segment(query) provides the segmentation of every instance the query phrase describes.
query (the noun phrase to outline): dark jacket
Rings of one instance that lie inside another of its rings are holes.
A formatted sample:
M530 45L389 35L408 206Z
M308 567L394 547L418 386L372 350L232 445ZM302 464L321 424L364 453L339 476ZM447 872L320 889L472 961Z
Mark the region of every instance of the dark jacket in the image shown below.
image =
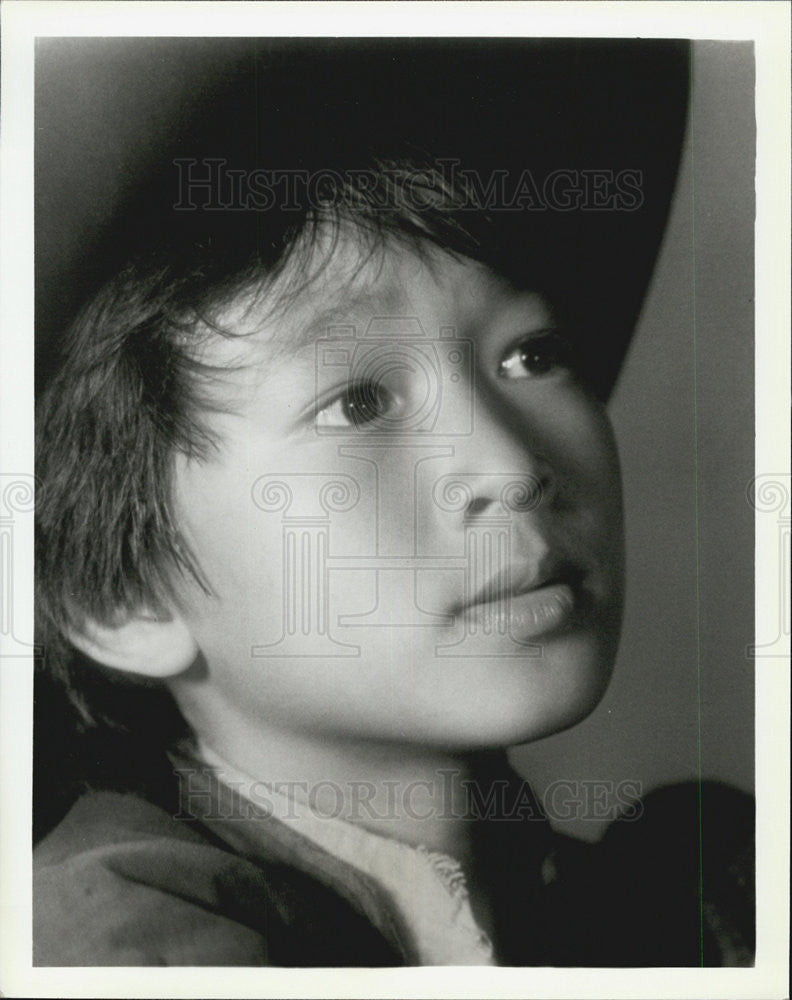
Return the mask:
M34 964L41 966L397 966L411 963L401 930L378 886L272 818L244 811L245 799L208 777L204 796L192 790L189 812L183 802L175 813L138 795L101 791L86 793L34 852ZM753 955L752 800L733 790L710 783L660 790L647 798L640 821L613 823L599 845L586 844L558 834L538 815L525 823L490 823L487 850L497 912L496 949L499 964L523 966L654 966L751 965Z

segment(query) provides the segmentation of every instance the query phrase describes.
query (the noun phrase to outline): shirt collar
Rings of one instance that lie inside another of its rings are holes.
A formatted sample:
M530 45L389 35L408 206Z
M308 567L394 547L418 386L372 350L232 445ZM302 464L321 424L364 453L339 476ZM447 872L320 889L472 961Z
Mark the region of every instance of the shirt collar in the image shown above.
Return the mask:
M470 907L464 873L454 858L374 833L338 817L318 813L307 800L262 783L239 770L206 746L181 747L171 758L181 775L182 806L240 853L290 865L308 873L343 896L370 921L403 956L409 965L494 965L492 945L476 923Z

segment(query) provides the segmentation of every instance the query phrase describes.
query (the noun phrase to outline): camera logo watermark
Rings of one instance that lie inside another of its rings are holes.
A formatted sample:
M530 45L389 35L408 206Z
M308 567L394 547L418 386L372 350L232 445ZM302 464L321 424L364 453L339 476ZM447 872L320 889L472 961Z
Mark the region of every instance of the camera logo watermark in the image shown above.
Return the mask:
M336 383L346 380L348 392L354 402L356 389L361 402L376 418L366 427L367 435L430 434L441 437L469 436L473 431L473 346L472 341L458 338L453 327L442 327L437 338L429 337L416 317L389 317L373 317L362 337L357 337L354 325L332 325L327 328L327 337L316 342L317 399L321 398L323 386L329 378ZM409 393L402 393L402 406L389 408L373 394L378 386L386 385L390 381L409 386ZM349 429L316 421L317 434L349 433ZM446 387L462 389L454 395L459 405L448 406Z

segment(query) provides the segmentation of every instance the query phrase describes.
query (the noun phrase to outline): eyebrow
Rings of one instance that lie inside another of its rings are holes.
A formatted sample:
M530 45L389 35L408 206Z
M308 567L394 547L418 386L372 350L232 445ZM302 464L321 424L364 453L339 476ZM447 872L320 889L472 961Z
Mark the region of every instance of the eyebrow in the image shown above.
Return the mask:
M386 289L367 289L355 294L343 294L342 300L320 309L306 324L295 329L280 331L274 339L279 348L291 348L292 353L305 349L326 336L330 327L351 326L355 329L348 334L353 337L365 332L357 328L365 322L366 327L372 318L385 315L397 315L404 312L405 299L403 287L399 286L391 286Z

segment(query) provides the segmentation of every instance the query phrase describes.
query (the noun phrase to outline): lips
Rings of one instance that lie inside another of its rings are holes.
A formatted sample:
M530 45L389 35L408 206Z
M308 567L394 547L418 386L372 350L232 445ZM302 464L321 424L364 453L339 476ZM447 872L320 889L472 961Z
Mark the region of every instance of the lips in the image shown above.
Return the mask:
M556 585L566 585L574 590L580 586L583 574L580 569L567 561L557 560L545 560L541 567L519 566L511 566L491 577L474 595L470 600L459 606L458 610L479 605L501 602Z
M470 600L454 609L468 629L487 634L510 634L516 638L529 639L552 633L566 627L580 607L582 573L577 567L564 563L557 562L538 569L527 567L512 567L490 579Z

